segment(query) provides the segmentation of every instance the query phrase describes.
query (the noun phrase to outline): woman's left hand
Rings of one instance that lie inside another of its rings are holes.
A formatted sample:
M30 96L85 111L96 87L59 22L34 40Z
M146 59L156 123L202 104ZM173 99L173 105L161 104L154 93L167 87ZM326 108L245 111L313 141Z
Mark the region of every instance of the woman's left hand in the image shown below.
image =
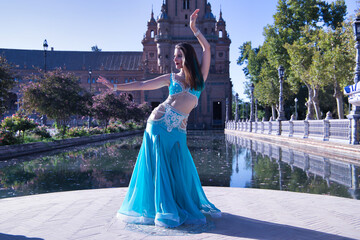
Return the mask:
M198 9L196 9L192 14L190 17L190 27L194 33L197 31L196 25L196 21L198 16L198 14L200 10Z

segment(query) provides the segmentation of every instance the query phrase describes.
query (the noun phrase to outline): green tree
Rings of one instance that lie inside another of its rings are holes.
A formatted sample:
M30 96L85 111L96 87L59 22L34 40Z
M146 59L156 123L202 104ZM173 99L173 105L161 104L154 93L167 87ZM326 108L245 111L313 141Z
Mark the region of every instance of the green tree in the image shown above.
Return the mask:
M347 85L351 84L352 81L355 63L355 50L353 46L355 45L355 41L353 37L352 27L350 22L346 22L342 24L344 25L335 29L334 31L330 29L327 31L322 32L320 44L320 48L324 50L324 60L322 64L326 65L325 74L324 75L328 81L328 85L333 85L333 96L335 97L337 106L337 114L339 119L344 119L343 98L343 93L342 89Z
M105 92L100 94L93 97L93 104L91 110L94 117L99 120L105 125L105 130L111 118L121 118L127 115L128 100L126 97L122 97L128 94L121 94L121 97L119 97L114 93L110 91L109 92Z
M312 30L307 27L303 30L306 32L306 36L296 41L291 44L285 44L285 48L287 49L290 59L290 66L291 73L289 77L289 81L296 81L300 80L307 87L308 91L308 101L306 102L307 110L307 119L314 119L314 111L316 111L317 116L318 120L320 116L319 112L320 112L319 108L318 99L319 90L323 83L320 75L318 69L321 65L320 61L321 55L319 52L320 50L317 45L313 40L314 36L318 30Z
M96 45L94 46L92 46L91 49L93 52L100 52L103 50L101 49Z
M295 1L289 0L278 0L277 11L274 15L274 25L267 25L264 29L265 40L263 45L266 51L266 57L271 65L275 68L282 64L287 70L287 75L292 75L290 67L290 58L286 44L291 45L296 41L303 37L306 32L302 30L306 26L312 30L318 29L324 26L330 27L334 29L340 25L344 20L346 12L346 6L344 0L338 0L330 4L325 1L317 0L299 0ZM297 78L287 78L287 82L294 93L298 92L301 82L295 80Z
M131 120L138 122L140 122L147 118L151 111L151 107L147 103L139 104L130 101L128 93L122 93L118 95L110 91L98 95L93 97L93 105L91 109L93 115L105 125L105 128L107 128L108 124L111 119L118 120L125 122Z
M263 47L253 48L251 42L245 42L240 48L240 56L237 62L240 65L244 65L243 70L244 73L249 82L246 86L247 91L249 94L249 86L252 82L255 86L254 93L255 97L261 105L268 106L272 108L272 113L274 119L275 117L275 106L277 102L279 89L278 79L276 82L276 73L274 78L274 70L277 71L273 67L268 64L268 60L264 54Z
M77 78L73 75L68 73L64 73L60 70L44 73L40 77L39 81L32 82L22 87L22 92L23 96L22 100L23 108L28 112L34 111L47 116L50 118L55 119L57 128L61 130L62 137L64 136L69 119L73 115L77 115L86 116L88 113L87 105L89 105L90 97L90 93L88 93L81 88Z
M10 93L10 90L14 87L15 83L14 78L11 72L11 66L3 56L0 56L0 116L3 115L7 108L8 97Z

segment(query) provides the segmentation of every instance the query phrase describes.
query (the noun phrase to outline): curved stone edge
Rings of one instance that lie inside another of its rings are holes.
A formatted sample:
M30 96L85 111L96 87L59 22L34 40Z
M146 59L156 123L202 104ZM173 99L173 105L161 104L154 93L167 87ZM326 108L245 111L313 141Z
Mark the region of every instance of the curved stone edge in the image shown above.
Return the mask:
M131 130L118 133L106 134L102 134L89 136L72 138L60 140L56 140L52 142L38 142L25 144L0 146L0 161L5 160L16 157L23 156L31 154L44 152L53 150L75 146L95 142L107 140L135 135L143 133L144 129L139 130Z

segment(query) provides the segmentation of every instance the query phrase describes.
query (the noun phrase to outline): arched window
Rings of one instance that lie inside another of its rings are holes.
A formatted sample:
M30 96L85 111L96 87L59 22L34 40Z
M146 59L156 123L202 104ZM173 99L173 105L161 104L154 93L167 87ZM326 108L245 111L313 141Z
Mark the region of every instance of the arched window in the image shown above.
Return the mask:
M151 33L151 38L154 38L154 30L152 30Z
M223 38L223 31L221 29L219 32L219 38Z

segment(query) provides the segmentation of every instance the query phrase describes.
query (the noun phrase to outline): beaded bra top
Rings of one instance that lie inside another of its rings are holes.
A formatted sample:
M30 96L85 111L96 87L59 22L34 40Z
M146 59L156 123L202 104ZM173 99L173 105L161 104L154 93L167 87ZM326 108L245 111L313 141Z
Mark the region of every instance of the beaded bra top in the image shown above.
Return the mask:
M148 121L157 122L163 122L167 129L170 133L175 127L180 130L186 132L187 119L189 115L181 112L172 106L171 103L175 101L177 97L183 94L186 94L193 98L196 103L195 108L198 104L198 100L202 91L194 90L196 89L185 88L184 84L176 80L174 74L171 74L170 76L169 95L167 99L157 107L155 108L150 116Z
M186 93L186 92L193 96L195 96L197 99L198 100L201 94L201 90L199 91L200 90L191 89L190 87L186 88L185 88L184 84L175 79L173 72L170 76L169 95L173 96L184 92ZM196 104L195 108L197 106L197 102Z

